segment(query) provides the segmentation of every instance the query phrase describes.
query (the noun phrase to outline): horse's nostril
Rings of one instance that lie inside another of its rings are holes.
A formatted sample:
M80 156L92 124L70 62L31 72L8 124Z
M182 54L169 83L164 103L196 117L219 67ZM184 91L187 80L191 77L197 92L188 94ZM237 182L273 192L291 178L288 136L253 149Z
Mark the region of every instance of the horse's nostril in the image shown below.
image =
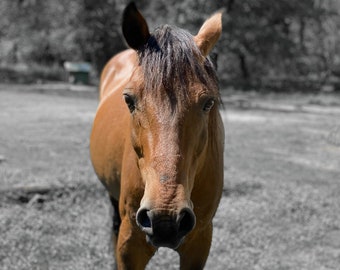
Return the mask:
M150 218L148 214L149 210L143 208L138 210L136 218L137 222L138 225L143 229L150 229L151 227L151 222Z
M183 236L187 234L194 228L196 220L195 216L192 210L188 208L184 208L180 213L177 221L179 225L178 230L179 234Z

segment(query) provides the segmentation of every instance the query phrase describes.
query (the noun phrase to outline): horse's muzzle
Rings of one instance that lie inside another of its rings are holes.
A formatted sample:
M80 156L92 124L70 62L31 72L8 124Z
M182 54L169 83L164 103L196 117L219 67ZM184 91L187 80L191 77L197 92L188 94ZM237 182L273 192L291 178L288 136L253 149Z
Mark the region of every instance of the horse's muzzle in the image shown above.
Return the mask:
M146 237L147 241L156 247L166 247L170 248L175 249L181 244L187 234L194 228L196 220L195 216L192 210L186 207L182 209L179 213L173 216L158 212L157 210L150 210L145 208L141 208L138 210L136 218L138 226L140 227L142 231L146 233Z

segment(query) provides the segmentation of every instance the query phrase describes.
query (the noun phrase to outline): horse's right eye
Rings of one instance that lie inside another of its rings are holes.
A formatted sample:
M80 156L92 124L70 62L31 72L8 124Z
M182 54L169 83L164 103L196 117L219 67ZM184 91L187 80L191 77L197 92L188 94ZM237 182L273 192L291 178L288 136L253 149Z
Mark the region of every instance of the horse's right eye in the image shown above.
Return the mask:
M205 112L209 112L211 110L215 103L215 100L212 98L211 98L207 100L204 105L203 110Z
M135 103L135 99L132 95L124 93L123 95L125 103L126 103L131 113L135 111L136 107Z

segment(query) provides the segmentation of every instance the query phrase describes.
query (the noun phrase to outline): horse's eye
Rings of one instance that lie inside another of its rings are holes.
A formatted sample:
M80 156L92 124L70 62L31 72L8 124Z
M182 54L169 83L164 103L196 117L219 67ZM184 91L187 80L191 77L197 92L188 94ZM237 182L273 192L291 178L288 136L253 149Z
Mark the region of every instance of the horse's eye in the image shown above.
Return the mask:
M212 97L211 99L208 99L205 103L203 109L204 112L209 112L211 110L215 103L215 101Z
M123 95L125 103L126 103L131 113L135 111L136 108L135 103L135 99L132 95L125 93Z

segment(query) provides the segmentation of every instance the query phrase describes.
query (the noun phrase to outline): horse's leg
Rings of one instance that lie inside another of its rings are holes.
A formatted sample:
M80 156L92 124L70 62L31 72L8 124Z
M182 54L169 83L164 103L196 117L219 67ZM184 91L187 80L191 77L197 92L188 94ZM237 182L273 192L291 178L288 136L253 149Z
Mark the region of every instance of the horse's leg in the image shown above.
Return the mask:
M117 245L116 252L116 260L119 270L144 270L151 257L154 255L155 249L146 243L145 234L139 231L138 227L133 227L129 218L126 215L123 219L120 227Z
M211 244L212 236L212 223L203 230L197 231L192 231L193 235L188 235L188 239L179 247L178 252L180 256L180 270L188 270L190 269L199 270L204 268L206 261L208 257Z
M119 209L118 202L117 200L111 197L110 198L113 209L113 214L112 223L113 221L112 228L112 239L114 251L115 257L116 255L116 250L117 242L121 220L119 213ZM117 265L115 262L115 269L117 269Z

